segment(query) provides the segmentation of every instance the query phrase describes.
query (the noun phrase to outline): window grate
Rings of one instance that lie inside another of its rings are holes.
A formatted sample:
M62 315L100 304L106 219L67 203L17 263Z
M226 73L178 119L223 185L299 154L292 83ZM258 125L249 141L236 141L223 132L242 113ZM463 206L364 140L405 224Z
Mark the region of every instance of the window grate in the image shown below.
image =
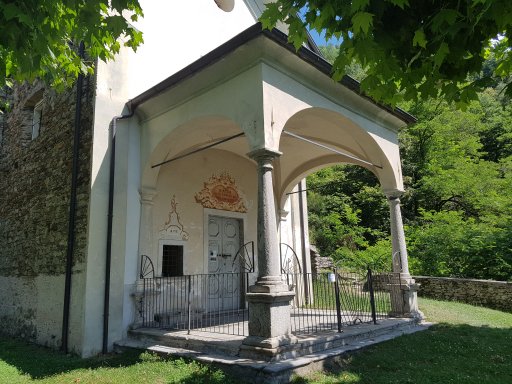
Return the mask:
M177 245L163 245L162 264L162 277L166 277L183 276L183 246Z

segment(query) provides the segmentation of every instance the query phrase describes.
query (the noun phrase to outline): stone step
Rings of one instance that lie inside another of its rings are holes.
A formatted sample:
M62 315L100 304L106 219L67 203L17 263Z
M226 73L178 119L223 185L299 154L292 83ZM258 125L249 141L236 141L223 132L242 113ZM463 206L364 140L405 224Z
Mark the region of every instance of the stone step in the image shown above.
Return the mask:
M298 343L287 347L281 354L281 359L295 358L301 356L317 352L345 346L346 345L357 345L359 342L369 340L396 331L398 332L406 330L417 325L416 321L409 319L388 319L379 321L377 325L371 324L360 324L342 328L342 333L334 333L298 336Z
M195 351L198 353L218 353L230 356L234 356L238 354L240 346L245 336L219 334L208 332L202 332L194 331L192 335L188 335L186 331L181 331L171 332L159 329L142 328L129 331L129 339L136 339L143 342L148 345L152 345L156 344L181 349Z
M160 344L149 338L130 338L117 343L116 347L121 349L130 348L145 349L164 356L169 355L190 358L202 363L209 364L245 379L246 382L258 384L263 383L275 384L288 383L294 374L303 375L322 369L328 364L338 364L346 355L366 347L395 338L402 335L424 330L430 327L431 323L418 323L410 321L398 322L392 324L384 324L370 331L359 329L359 336L356 328L345 339L346 343L342 345L329 344L334 347L307 353L308 348L318 349L321 345L327 346L329 341L327 336L316 341L307 340L314 337L305 338L298 343L304 343L301 350L304 355L291 357L269 362L264 361L237 357L239 356L222 354L220 350L207 352ZM331 342L338 342L341 338L335 337Z
M176 331L170 332L165 330L148 328L141 328L129 331L129 338L116 343L118 347L129 346L137 342L141 349L147 349L156 345L186 351L195 354L212 354L230 356L238 356L245 336L232 335L193 331L190 335L185 331ZM275 361L290 359L349 345L357 345L362 342L373 339L391 332L403 332L415 326L416 322L410 319L387 319L379 321L378 325L370 324L361 324L345 327L341 333L328 332L311 335L297 335L295 343L282 347L279 354L271 359Z

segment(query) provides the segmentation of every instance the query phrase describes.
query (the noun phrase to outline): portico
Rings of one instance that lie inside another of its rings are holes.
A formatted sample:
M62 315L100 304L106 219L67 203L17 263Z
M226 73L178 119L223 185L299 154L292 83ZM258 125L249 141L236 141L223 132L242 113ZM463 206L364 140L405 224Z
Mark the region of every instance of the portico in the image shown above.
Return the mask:
M255 243L253 275L228 282L207 277L204 290L184 286L190 300L221 305L224 298L241 310L249 303L248 335L242 343L242 354L272 356L296 341L290 330L290 302L295 296L282 277L280 243L298 243L287 238L298 239L302 246L294 246L298 262L305 273L310 273L306 259L309 245L303 232L307 225L293 218L304 213L305 206L298 203L299 195L288 195L308 174L323 167L342 162L352 163L368 168L378 176L384 192L390 197L392 226L394 271L400 273L410 289L399 293L398 301L408 301L408 316L417 312L414 282L408 274L407 259L399 206L395 198L403 189L397 133L412 117L402 112L390 110L357 93L356 84L348 80L338 84L329 77L330 67L323 59L305 48L297 52L286 43L286 36L278 31L262 31L260 25L255 25L186 68L126 104L125 117L117 121L115 188L127 192L115 198L113 260L125 266L123 278L113 282L113 292L124 308L111 320L123 329L140 322L133 296L140 287L140 255L151 261L156 276L173 277L240 273L248 260L241 260L240 252L249 243ZM177 290L177 285L167 285L159 290ZM249 291L243 295L241 287L249 284Z

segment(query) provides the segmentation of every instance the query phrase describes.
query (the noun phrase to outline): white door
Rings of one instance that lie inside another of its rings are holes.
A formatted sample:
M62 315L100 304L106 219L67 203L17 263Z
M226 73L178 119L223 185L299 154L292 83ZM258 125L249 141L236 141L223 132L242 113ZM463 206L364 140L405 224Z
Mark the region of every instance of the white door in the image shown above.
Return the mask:
M241 225L240 220L232 218L213 216L209 216L208 225L208 275L208 302L210 311L228 310L240 308L241 293L240 290L240 264L238 261L234 263L235 256L240 247L241 241L241 237L240 233Z

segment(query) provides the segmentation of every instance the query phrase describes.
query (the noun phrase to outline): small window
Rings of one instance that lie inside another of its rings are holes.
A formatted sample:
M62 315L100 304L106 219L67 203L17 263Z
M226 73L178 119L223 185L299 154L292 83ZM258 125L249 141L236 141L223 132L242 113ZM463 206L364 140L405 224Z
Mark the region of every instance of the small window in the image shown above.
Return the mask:
M43 106L42 100L35 105L33 109L32 128L32 134L31 136L32 140L33 140L39 136L41 127L42 111L42 104Z
M162 260L162 276L164 277L183 276L183 246L179 245L163 245Z

